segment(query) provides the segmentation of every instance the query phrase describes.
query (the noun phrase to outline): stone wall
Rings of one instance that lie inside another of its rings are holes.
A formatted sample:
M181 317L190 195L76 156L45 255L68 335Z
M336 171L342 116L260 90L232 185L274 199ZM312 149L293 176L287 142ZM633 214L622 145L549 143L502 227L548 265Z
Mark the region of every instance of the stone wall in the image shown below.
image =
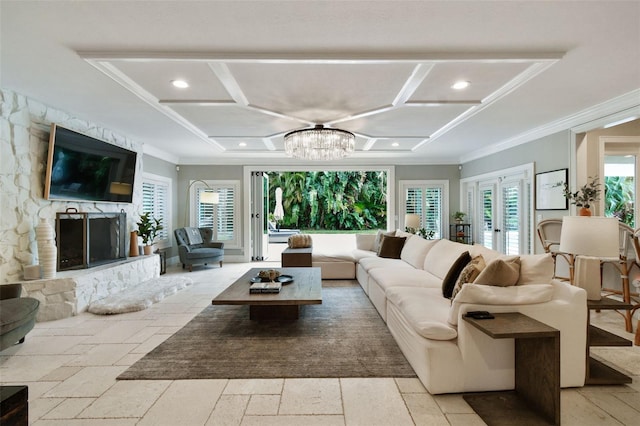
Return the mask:
M160 263L158 254L131 258L125 261L117 262L89 269L59 272L55 279L44 279L21 282L23 289L23 296L35 298L40 301L40 307L36 318L38 322L55 320L70 317L86 310L89 304L96 300L118 293L150 279L159 277Z
M140 185L142 173L142 145L106 129L11 91L0 88L0 284L22 280L24 266L38 264L38 254L35 237L35 227L41 218L47 219L54 227L56 212L61 212L72 206L82 212L117 212L123 209L127 214L127 229L132 230L136 228L135 222L141 210L142 189ZM132 204L112 203L49 201L44 199L44 184L50 126L52 122L65 127L137 152L136 179L134 186L134 200Z

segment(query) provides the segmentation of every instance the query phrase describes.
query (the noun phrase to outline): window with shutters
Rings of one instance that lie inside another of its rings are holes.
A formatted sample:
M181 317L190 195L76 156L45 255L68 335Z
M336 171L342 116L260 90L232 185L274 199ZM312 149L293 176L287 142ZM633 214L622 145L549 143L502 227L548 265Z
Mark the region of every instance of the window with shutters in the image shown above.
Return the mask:
M170 214L171 210L171 179L166 177L148 173L143 173L142 190L142 213L150 213L152 217L159 220L163 228L155 239L155 243L158 248L164 248L172 246L171 231L171 218Z
M206 181L207 186L203 183L197 182L190 188L192 192L190 198L193 204L190 206L191 216L191 226L213 228L213 241L225 242L225 248L240 248L240 216L239 211L240 189L240 181ZM213 204L201 202L201 196L206 192L213 192L218 194L218 204Z
M448 181L439 180L435 181L400 181L400 190L404 198L404 205L401 205L401 218L404 219L404 214L416 214L420 217L421 223L420 227L434 232L434 239L444 238L448 223ZM402 229L404 229L404 224L402 224Z

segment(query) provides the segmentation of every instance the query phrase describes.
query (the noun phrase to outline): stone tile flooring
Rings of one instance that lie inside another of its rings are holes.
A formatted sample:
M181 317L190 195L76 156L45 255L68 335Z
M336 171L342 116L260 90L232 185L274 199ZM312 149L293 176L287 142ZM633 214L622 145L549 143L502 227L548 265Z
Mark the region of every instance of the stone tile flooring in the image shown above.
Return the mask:
M385 425L484 425L459 394L430 396L417 379L370 378L312 379L138 381L115 381L118 375L185 324L196 314L210 304L211 299L245 271L249 264L225 264L223 268L200 267L188 274L195 284L144 311L112 316L97 316L85 313L73 318L37 324L24 343L3 351L0 355L0 384L28 384L30 397L30 423L37 426L56 425L247 425ZM619 366L634 376L634 383L627 386L588 387L562 390L562 425L640 425L640 347L595 350L598 356ZM594 313L594 322L629 338L633 336L624 332L622 318L611 312ZM178 267L169 267L169 274L183 273ZM272 267L277 265L264 262L259 266Z

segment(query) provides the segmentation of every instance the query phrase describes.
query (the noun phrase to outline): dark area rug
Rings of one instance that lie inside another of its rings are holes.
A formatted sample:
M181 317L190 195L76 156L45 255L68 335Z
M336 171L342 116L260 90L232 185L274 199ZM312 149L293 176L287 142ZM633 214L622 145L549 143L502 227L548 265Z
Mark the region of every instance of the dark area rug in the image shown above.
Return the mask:
M415 373L404 357L384 323L360 287L353 281L345 285L323 281L323 304L303 306L298 321L278 321L258 322L249 320L248 306L208 306L184 327L129 368L117 379L168 379L299 378L358 377L415 377Z

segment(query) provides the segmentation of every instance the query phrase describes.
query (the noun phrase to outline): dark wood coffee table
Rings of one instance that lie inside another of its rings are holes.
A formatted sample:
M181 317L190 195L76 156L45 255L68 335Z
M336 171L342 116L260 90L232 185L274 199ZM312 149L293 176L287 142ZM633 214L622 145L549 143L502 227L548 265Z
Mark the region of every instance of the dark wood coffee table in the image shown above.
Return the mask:
M293 320L298 319L301 305L322 304L322 293L321 272L320 268L314 267L288 268L275 268L282 274L290 275L295 279L292 283L284 285L278 294L249 294L250 278L257 276L260 271L268 268L253 268L248 271L225 290L212 300L212 305L249 305L251 320Z

